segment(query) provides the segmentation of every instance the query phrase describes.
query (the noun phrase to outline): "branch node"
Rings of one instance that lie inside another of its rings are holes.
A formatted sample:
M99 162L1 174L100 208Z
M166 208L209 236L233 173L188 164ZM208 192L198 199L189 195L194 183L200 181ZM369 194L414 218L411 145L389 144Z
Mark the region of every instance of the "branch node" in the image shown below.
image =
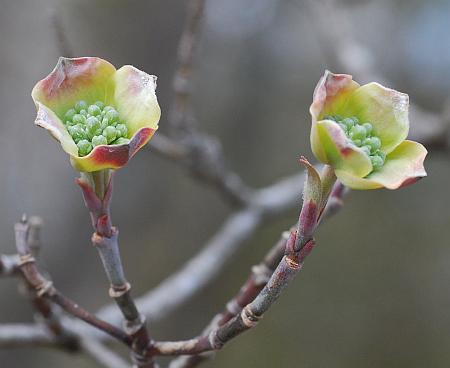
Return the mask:
M293 258L294 257L296 256L292 255L287 255L285 258L286 263L288 266L288 267L292 269L297 270L301 269L302 265L299 261Z
M36 287L36 292L38 297L42 297L47 294L48 295L53 295L54 293L53 281L46 280L40 285Z
M120 286L111 285L111 286L109 289L109 296L112 298L116 299L121 297L128 292L131 288L131 284L127 282L124 285Z
M242 310L241 314L241 318L244 325L249 328L256 326L256 325L262 317L254 314L249 305L248 305Z
M219 350L223 347L224 343L220 340L217 334L217 330L214 330L210 332L208 336L208 340L211 347L215 350Z
M94 232L91 238L91 243L92 241L93 245L97 247L102 246L109 244L110 239L115 236L117 237L118 235L118 231L117 227L113 226L111 226L111 235L109 236L104 235L97 232Z
M123 326L125 333L130 336L134 336L145 324L146 319L144 315L140 314L139 317L132 321L124 319Z
M27 254L21 255L20 254L19 260L19 264L18 262L19 267L23 266L24 264L31 263L35 263L36 261L32 254L28 253Z
M153 363L153 359L152 357L148 357L142 354L133 351L131 355L131 358L134 365L133 364L133 368L145 367L149 367Z

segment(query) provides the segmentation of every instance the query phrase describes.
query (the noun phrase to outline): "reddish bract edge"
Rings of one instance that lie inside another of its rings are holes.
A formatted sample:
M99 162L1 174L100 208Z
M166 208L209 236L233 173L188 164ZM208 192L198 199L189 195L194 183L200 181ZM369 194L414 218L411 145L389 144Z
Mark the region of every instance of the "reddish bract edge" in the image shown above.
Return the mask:
M119 168L125 165L129 159L133 157L140 148L145 145L155 132L155 130L150 128L142 128L135 134L129 144L113 146L102 145L95 148L89 158L95 163L100 165L107 164L114 168Z
M74 84L77 83L89 84L92 80L92 76L96 69L94 65L98 62L95 58L82 57L84 58L70 59L61 59L54 70L46 78L41 81L46 97L47 98L53 97L59 91L74 88Z

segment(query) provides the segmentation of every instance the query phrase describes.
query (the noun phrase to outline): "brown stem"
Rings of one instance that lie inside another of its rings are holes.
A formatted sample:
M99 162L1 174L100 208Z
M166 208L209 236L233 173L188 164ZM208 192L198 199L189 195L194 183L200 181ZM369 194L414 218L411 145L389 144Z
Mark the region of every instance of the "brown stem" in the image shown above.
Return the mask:
M267 283L270 277L283 257L289 232L284 232L282 236L272 249L270 250L261 263L252 267L252 272L243 286L235 297L228 302L224 311L219 316L218 325L220 326L224 324L241 312L242 309L255 298Z
M112 336L130 346L130 341L128 335L121 330L110 324L104 321L99 319L62 294L53 286L52 282L46 279L39 271L36 264L35 259L27 242L29 227L25 217L23 220L15 225L16 241L16 246L20 257L19 266L24 278L31 289L36 292L36 298L33 302L45 318L50 318L52 313L51 307L46 301L50 301L58 305L64 310L71 315L86 322ZM61 332L62 327L59 325L53 325L53 331L57 333Z
M314 247L314 241L311 240L298 252L293 255L284 256L267 283L252 302L246 305L241 312L236 315L223 324L213 329L208 333L196 338L189 340L173 342L155 342L151 354L156 355L190 355L220 349L226 343L243 332L255 326L263 315L278 298L282 291L302 267L304 260ZM295 242L296 233L292 232L288 242Z
M52 286L47 289L42 289L47 285L38 285L34 287L40 294L57 304L68 313L77 318L82 320L91 325L99 329L120 341L129 346L131 345L131 339L127 334L120 329L96 317L73 301L66 297Z
M132 358L136 366L140 368L152 368L156 366L152 357L147 355L147 350L152 348L152 342L147 329L145 318L138 310L130 292L131 286L125 277L119 250L118 235L118 229L112 226L110 212L110 205L112 197L113 176L108 169L94 173L86 174L77 181L82 190L85 203L90 212L93 226L95 231L92 237L92 243L97 249L110 284L109 296L115 300L125 320L124 325L125 331L131 340Z
M212 320L202 333L202 336L208 335L215 329L223 325L232 319L237 317L245 306L253 301L256 296L267 284L267 273L271 271L273 272L284 256L287 241L291 233L295 230L297 226L291 228L290 232L284 232L279 240L269 251L259 265L253 267L251 274L237 295L227 303L226 308ZM340 182L336 182L331 192L328 202L321 219L323 221L336 214L343 204L342 197L346 193L346 189ZM192 368L211 357L211 353L203 353L180 357L174 360L170 363L169 368ZM179 345L169 345L165 343L155 343L160 351L166 353L172 348L176 351L180 349ZM183 348L187 349L193 343L188 340Z
M39 317L43 319L47 327L56 338L60 346L70 351L75 351L79 349L78 339L72 334L67 332L62 326L58 315L54 312L53 305L47 300L38 296L35 291L33 286L24 275L22 271L22 257L18 255L16 262L17 271L22 277L25 289L32 305L37 312ZM42 224L42 220L37 217L33 217L28 220L24 214L21 222L15 225L16 246L21 249L30 251L30 257L39 256L40 246L40 231Z

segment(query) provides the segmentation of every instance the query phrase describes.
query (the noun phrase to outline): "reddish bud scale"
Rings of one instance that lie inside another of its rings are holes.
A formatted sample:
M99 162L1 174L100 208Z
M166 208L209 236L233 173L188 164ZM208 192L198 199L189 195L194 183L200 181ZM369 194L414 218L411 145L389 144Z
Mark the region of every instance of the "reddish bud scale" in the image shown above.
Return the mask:
M304 204L301 212L299 218L299 235L304 239L308 239L313 233L317 224L317 220L319 215L319 209L316 203L311 200L307 200Z
M75 180L82 190L84 201L90 213L93 227L98 235L110 237L112 232L111 218L110 213L110 204L112 196L113 181L111 176L109 183L107 185L105 194L102 199L99 198L92 187L88 183L81 179Z

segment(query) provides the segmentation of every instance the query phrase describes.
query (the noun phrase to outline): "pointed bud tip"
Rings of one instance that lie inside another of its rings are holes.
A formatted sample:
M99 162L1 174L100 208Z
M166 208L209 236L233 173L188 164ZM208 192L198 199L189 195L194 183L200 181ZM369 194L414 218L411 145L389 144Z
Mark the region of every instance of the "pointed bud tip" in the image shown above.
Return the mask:
M298 160L299 163L307 168L313 167L312 166L311 164L306 157L302 155Z

